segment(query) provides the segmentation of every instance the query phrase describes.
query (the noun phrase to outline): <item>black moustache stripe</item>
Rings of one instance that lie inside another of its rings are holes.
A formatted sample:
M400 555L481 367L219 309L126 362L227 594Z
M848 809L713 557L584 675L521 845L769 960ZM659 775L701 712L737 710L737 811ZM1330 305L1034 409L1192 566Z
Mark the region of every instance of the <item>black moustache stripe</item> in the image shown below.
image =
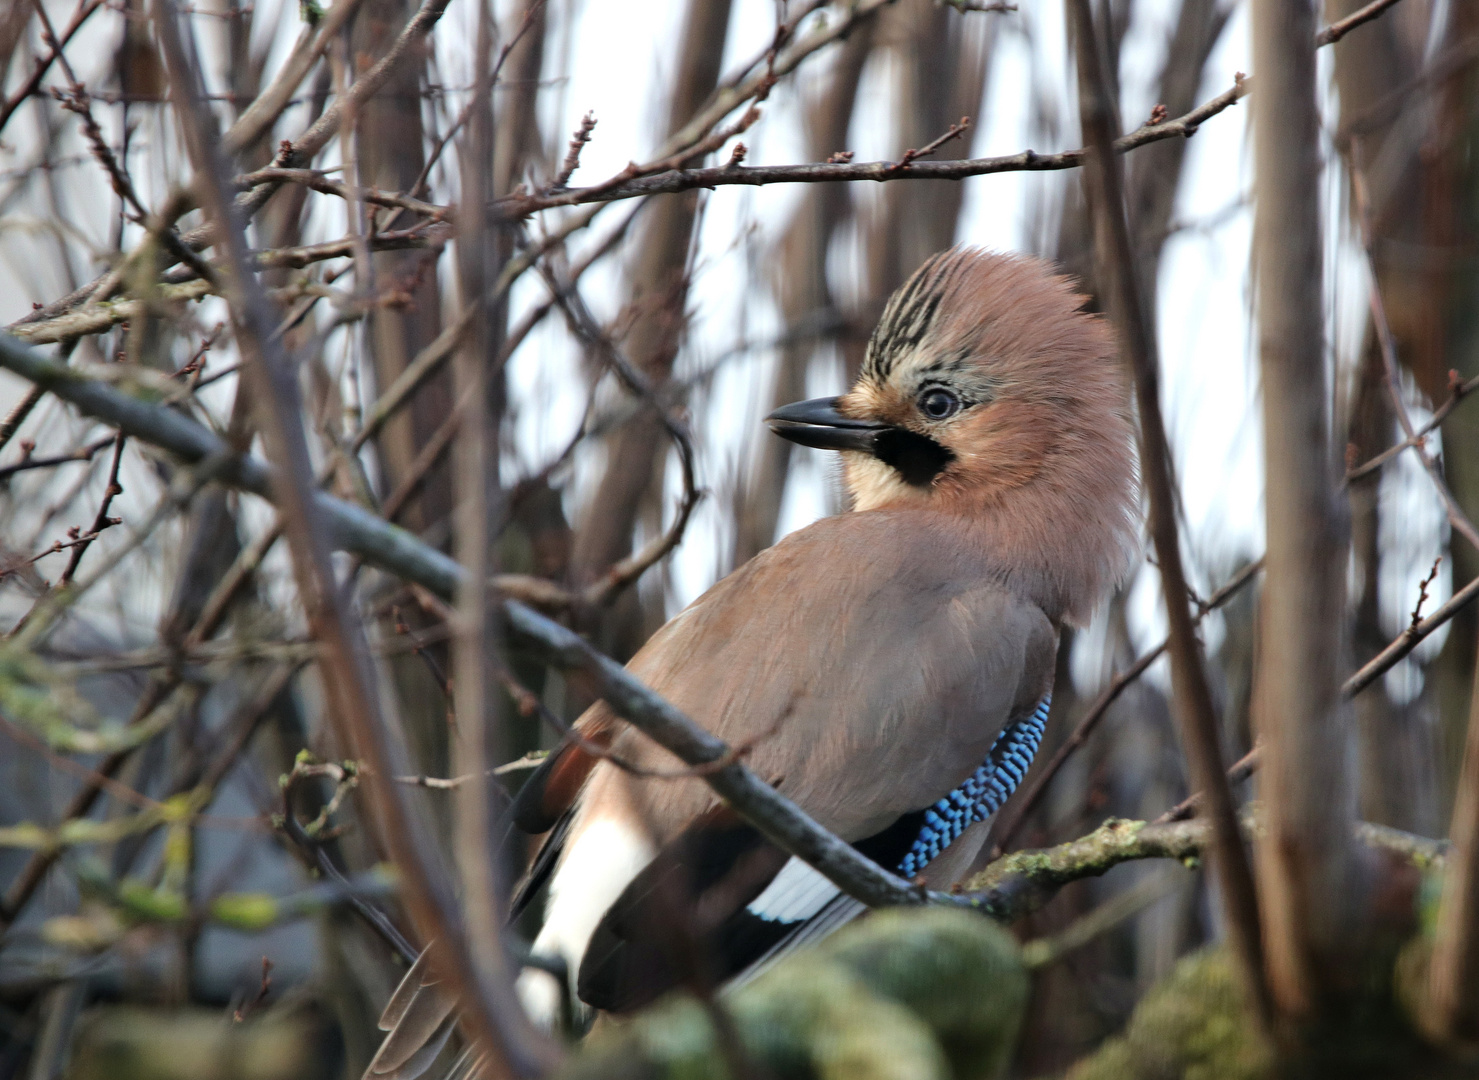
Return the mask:
M896 427L882 431L875 437L873 453L876 457L896 470L906 483L920 487L928 487L935 478L955 457L952 451L928 436Z

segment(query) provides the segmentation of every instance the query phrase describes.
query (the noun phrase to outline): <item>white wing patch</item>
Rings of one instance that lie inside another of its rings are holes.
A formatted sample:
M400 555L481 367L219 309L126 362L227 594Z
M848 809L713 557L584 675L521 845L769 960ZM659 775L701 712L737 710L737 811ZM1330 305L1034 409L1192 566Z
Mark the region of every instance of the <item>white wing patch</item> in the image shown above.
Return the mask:
M545 921L531 949L538 956L564 958L573 984L591 936L603 916L635 876L655 857L656 851L645 830L619 818L607 817L590 821L569 844L551 882ZM552 1027L559 1000L556 981L544 972L528 968L519 978L519 991L533 1019L547 1028Z
M750 913L767 921L784 922L799 922L815 915L840 892L837 886L808 864L792 856L768 886L747 908Z

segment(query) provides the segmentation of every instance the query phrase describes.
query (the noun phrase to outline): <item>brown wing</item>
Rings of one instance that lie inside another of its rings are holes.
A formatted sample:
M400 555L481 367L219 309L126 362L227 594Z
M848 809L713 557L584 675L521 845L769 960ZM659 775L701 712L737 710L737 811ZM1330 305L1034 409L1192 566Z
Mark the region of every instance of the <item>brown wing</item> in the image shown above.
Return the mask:
M928 514L875 511L825 519L783 540L722 581L658 632L628 666L648 684L700 724L746 752L746 762L831 830L851 841L874 835L901 815L942 797L975 769L1011 715L1029 712L1051 687L1057 629L1036 605L1018 596L1012 582L959 522ZM702 780L658 781L638 779L607 764L593 766L577 819L635 802L661 847L716 801ZM632 729L621 729L612 743L613 752L646 768L672 770L682 765Z
M509 813L514 824L525 833L540 834L549 831L573 806L591 771L600 759L598 751L608 749L617 734L621 722L603 703L587 711L575 727L580 739L569 741L558 747L531 773L513 801Z

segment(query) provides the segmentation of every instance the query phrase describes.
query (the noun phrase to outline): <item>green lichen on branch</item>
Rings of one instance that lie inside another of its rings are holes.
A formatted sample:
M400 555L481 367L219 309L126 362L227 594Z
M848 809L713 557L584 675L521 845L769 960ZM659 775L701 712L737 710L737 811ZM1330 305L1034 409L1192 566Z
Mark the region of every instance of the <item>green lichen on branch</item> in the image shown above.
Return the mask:
M1074 880L1101 875L1122 862L1154 858L1173 858L1184 861L1197 859L1210 834L1205 823L1197 819L1160 825L1120 819L1110 819L1089 835L1051 848L1020 851L1001 857L958 889L961 900L1002 919L1012 920L1040 907L1054 890Z
M200 687L192 685L177 687L152 713L131 725L101 716L88 699L76 688L75 681L56 671L29 649L10 643L0 649L0 716L17 723L52 749L63 753L104 754L138 746L159 734L187 712L201 695ZM9 846L47 847L45 842L35 843L27 841Z
M1386 826L1365 822L1358 822L1355 827L1356 839L1368 847L1397 855L1422 872L1441 871L1444 866L1449 845L1446 840L1433 840Z
M119 298L90 304L48 320L27 324L19 324L8 328L9 333L31 344L48 344L74 337L105 332L114 326L149 314L151 301L137 298ZM152 304L188 302L200 299L214 291L209 282L198 280L175 285L171 284L161 285L152 300Z
M955 900L1008 922L1036 910L1059 888L1073 881L1101 875L1122 862L1168 857L1190 864L1198 860L1211 835L1204 820L1196 819L1162 824L1111 818L1093 832L1081 838L1049 848L1018 851L1002 857L957 888ZM1356 840L1371 849L1394 854L1423 871L1442 868L1447 843L1364 822L1353 827ZM1257 830L1258 811L1255 803L1244 807L1240 823L1250 836Z

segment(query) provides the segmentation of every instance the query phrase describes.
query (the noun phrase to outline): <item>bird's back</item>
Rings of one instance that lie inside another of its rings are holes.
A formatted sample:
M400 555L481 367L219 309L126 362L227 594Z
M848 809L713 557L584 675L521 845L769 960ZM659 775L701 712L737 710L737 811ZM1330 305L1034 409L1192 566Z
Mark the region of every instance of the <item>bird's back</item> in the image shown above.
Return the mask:
M748 765L823 825L892 869L925 864L953 845L951 864L983 835L961 836L994 796L970 787L1009 724L1040 728L1054 668L1057 627L969 522L941 514L877 510L826 518L784 539L722 581L659 631L628 666L652 688L743 755ZM568 746L545 780L575 802L544 809L565 815L552 840L560 849L536 953L561 955L580 978L581 997L602 1008L633 1008L680 979L663 939L683 912L698 912L719 972L740 972L782 940L859 910L815 871L774 848L665 751L598 704L580 722L585 733L610 737L611 759L596 761ZM963 809L950 823L927 819L947 796Z
M1050 689L1057 629L962 522L939 515L880 510L826 518L787 537L717 584L659 631L629 664L632 671L702 726L745 751L747 764L829 828L850 841L865 837L904 813L936 801L972 771L1011 716L1030 712ZM581 818L599 815L610 798L637 796L659 847L715 799L702 780L646 781L603 763L582 796ZM674 770L680 763L636 731L627 731L612 746L617 756L647 768ZM607 706L600 704L586 723L607 723Z

